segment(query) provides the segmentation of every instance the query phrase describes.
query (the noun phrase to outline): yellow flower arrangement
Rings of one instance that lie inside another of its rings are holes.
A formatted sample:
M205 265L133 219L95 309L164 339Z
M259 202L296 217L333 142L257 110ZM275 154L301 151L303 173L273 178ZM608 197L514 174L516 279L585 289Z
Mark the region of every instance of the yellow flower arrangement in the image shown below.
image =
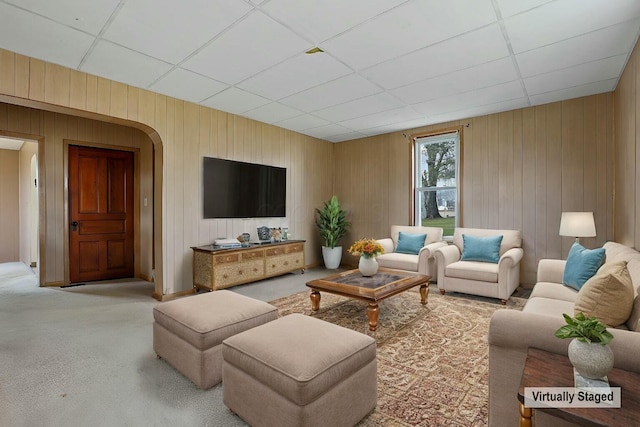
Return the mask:
M355 256L363 256L369 258L378 256L384 252L382 245L373 239L360 239L352 244L348 250L349 253Z

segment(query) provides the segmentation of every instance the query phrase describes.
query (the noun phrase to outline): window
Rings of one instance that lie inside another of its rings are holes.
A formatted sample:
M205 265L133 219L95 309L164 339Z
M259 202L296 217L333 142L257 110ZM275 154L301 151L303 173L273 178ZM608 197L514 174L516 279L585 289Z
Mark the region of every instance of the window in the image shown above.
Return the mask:
M459 136L459 131L448 133L414 138L415 180L415 208L414 219L415 225L442 227L444 231L444 236L452 236L455 228L458 224L458 210L459 206L458 191Z

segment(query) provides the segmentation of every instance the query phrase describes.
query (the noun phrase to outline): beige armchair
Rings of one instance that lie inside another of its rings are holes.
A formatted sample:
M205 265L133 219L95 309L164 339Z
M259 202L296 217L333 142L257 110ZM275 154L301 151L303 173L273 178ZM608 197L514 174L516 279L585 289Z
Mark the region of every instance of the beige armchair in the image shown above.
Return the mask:
M395 225L391 225L391 237L380 239L377 240L384 247L384 254L377 257L378 265L382 267L397 269L416 272L430 276L434 279L437 272L433 255L433 250L448 245L442 241L443 232L443 228L433 227L407 226ZM427 234L424 242L416 253L402 253L397 251L398 247L399 237L401 232L410 235L416 235Z
M476 295L497 298L504 304L519 285L520 262L523 256L520 231L465 228L457 228L454 233L453 244L436 249L434 254L437 266L437 284L442 295L447 291L459 292ZM464 235L483 238L489 237L502 236L499 248L495 255L496 262L485 262L473 260L462 260L464 251Z

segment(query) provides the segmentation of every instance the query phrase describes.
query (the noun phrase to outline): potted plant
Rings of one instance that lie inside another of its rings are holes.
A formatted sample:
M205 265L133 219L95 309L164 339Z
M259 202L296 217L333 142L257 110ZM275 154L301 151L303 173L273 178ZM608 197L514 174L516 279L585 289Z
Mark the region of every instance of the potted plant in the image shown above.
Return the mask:
M613 339L613 335L607 331L606 326L595 317L586 317L581 311L573 317L563 313L566 324L560 328L555 332L555 336L562 339L569 338L573 338L568 347L568 356L570 361L578 373L586 378L597 379L604 377L613 368L614 356L612 351L608 344Z
M316 208L317 217L316 224L319 230L324 243L322 250L324 262L327 269L335 269L339 267L342 256L342 247L338 245L338 241L346 234L347 228L351 225L346 218L346 212L340 208L338 198L334 195L329 201L325 202L322 209Z

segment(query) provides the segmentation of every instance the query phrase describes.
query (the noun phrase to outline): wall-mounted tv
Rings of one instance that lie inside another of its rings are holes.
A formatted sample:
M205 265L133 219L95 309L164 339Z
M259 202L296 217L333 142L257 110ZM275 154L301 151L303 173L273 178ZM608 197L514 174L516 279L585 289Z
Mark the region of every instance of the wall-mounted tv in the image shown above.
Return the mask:
M203 157L203 210L204 218L248 218L285 217L286 187L286 168L208 157Z

